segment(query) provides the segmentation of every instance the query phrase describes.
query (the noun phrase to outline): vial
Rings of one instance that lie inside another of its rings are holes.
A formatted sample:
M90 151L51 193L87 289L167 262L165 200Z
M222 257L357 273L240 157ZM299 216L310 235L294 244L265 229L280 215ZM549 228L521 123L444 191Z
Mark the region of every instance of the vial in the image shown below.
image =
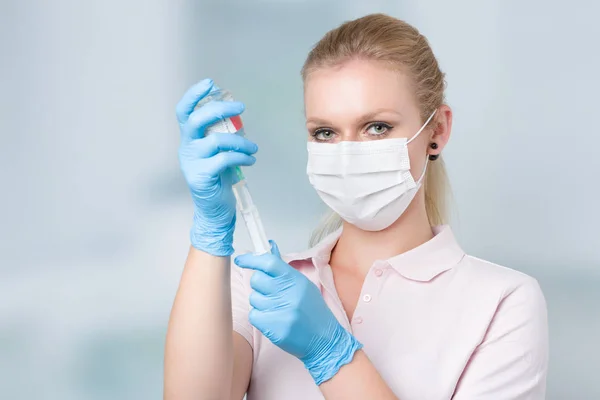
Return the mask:
M245 133L243 127L243 123L240 116L236 116L223 119L209 126L205 131L205 135L208 135L212 133L234 133L245 137ZM235 101L230 91L214 87L212 91L196 104L195 110L213 100L220 101Z

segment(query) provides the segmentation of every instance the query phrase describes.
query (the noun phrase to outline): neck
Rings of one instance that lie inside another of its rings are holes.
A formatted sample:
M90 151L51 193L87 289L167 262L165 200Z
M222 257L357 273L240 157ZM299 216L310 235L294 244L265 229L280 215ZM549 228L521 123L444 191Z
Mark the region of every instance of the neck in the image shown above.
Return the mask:
M375 260L384 260L408 251L428 241L434 236L426 212L423 193L421 189L409 206L397 221L384 230L372 232L362 230L344 221L342 234L332 252L330 262L332 268L346 269L353 274L365 276Z

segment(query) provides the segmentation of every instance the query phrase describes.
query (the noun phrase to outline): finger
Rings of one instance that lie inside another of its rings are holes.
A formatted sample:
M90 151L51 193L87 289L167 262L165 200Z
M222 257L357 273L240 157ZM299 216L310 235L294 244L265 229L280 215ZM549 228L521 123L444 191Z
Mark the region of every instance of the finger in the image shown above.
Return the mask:
M250 285L253 290L257 292L267 296L278 292L279 290L277 283L275 278L261 271L255 271L252 275L250 281Z
M273 240L269 240L269 242L271 245L271 254L272 254L280 258L282 258L281 257L279 249L277 245Z
M228 168L232 167L241 166L248 166L253 165L256 161L255 157L246 154L230 151L232 152L222 152L217 154L209 159L211 161L207 167L206 173L211 176L215 176L221 173Z
M182 97L176 107L176 115L179 123L184 124L188 119L190 115L193 111L197 103L209 93L213 86L213 81L210 79L205 79L190 87Z
M260 311L267 310L273 308L274 304L273 300L263 294L256 291L252 291L249 297L249 302L252 307Z
M213 100L192 112L182 129L182 134L186 140L196 139L204 137L204 134L207 127L221 120L241 114L244 110L245 107L243 103L235 101L219 101Z
M221 152L234 151L250 155L256 153L258 150L258 146L253 142L239 135L227 133L214 133L205 138L194 140L188 144L191 148L191 152L200 158L209 158Z
M246 254L236 257L235 263L242 268L252 269L261 271L271 276L279 276L285 273L287 264L277 257L269 253L260 255ZM229 154L227 153L219 153L222 154Z

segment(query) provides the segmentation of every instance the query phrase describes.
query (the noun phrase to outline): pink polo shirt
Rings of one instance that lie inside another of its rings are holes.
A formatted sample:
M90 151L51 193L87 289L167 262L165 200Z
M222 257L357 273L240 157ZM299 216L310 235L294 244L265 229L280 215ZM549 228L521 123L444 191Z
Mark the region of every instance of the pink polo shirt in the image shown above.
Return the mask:
M364 351L388 385L400 400L485 399L543 399L545 394L548 351L547 315L544 297L536 280L522 273L466 255L457 243L449 226L434 227L435 236L431 240L412 250L386 260L378 260L372 266L364 282L352 321L348 320L336 291L329 261L330 253L341 233L340 229L306 252L289 255L283 258L319 287L326 302L341 324L364 345ZM321 393L300 361L274 345L248 322L251 271L233 267L232 282L233 326L253 347L253 367L247 400L301 400L324 399Z

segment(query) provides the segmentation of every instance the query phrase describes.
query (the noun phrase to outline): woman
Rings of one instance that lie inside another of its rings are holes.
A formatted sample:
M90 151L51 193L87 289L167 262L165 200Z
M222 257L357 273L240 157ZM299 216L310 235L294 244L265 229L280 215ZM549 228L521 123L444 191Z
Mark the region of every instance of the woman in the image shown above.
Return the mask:
M446 174L440 156L450 138L452 111L444 102L444 77L425 38L407 23L379 13L348 22L328 33L311 51L302 70L308 138L308 174L310 182L333 213L314 237L317 244L306 252L281 258L274 242L271 255L240 255L230 269L235 212L229 167L253 165L256 144L231 134L203 136L205 128L220 119L241 114L242 103L213 101L194 111L195 105L214 87L210 80L201 81L186 93L176 108L183 138L180 153L181 166L192 193L195 209L190 251L170 319L165 358L165 399L242 399L247 392L249 399L544 399L547 364L547 326L545 300L536 281L527 275L463 254L449 227L443 225Z

